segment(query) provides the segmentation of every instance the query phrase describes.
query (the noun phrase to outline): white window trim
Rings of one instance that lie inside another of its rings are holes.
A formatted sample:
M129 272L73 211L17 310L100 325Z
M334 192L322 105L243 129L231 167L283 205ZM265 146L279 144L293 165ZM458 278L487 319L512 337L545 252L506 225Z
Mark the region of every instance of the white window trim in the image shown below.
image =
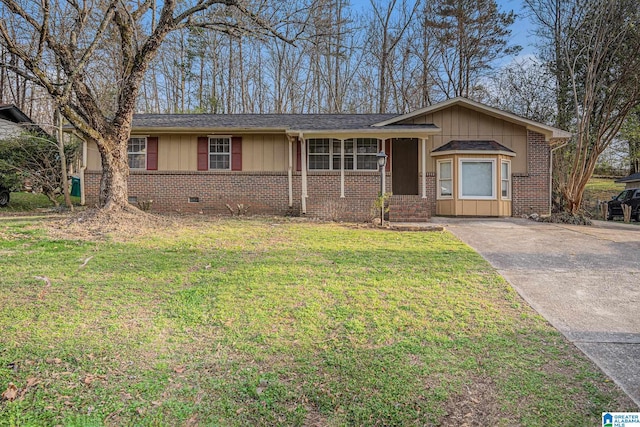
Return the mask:
M453 159L447 159L443 160L437 160L437 184L438 188L437 193L437 200L450 200L454 198L453 193L454 188L453 183L454 179L453 178L454 173L453 168ZM441 192L442 187L440 183L442 182L440 169L442 163L449 163L451 166L451 177L447 180L451 181L451 185L452 193L451 195L442 195Z
M128 142L132 139L144 139L144 152L130 152L128 146L127 147L127 165L128 163L130 169L133 170L146 170L147 168L147 160L148 136L146 135L130 135ZM144 156L144 167L140 168L133 168L129 165L128 156L131 154L143 154Z
M458 199L463 200L497 200L497 182L496 159L480 158L460 158L458 162ZM472 163L477 162L488 163L492 163L492 181L491 185L492 189L492 196L464 196L463 193L462 171L463 167L462 166L464 162Z
M512 196L512 192L511 185L512 187L511 176L511 161L509 160L503 160L505 159L501 160L501 167L500 172L501 176L500 187L500 194L501 200L511 200ZM502 181L506 181L508 182L507 189L507 196L505 197L502 196ZM508 175L506 179L502 175L502 164L507 164L508 166Z
M359 138L346 138L353 140L353 160L354 170L359 171L378 171L379 166L377 164L377 157L376 158L376 165L375 169L358 169L357 165L358 163L358 156L377 156L380 147L381 141L379 138L370 138L363 137ZM368 139L377 141L376 152L374 153L358 153L357 146L357 139Z
M357 165L358 155L363 156L373 156L377 155L378 151L375 153L357 153L357 139L369 139L377 141L377 150L380 146L380 138L343 138L345 139L336 138L310 138L305 141L307 145L307 165L310 164L309 160L315 156L329 156L329 169L307 169L311 172L320 171L338 171L342 170L349 171L361 171L378 172L378 167L376 162L376 168L370 169L358 169ZM312 154L310 150L310 140L323 140L325 139L329 139L329 153ZM353 140L353 153L348 153L344 152L344 142L348 140ZM349 169L344 169L344 162L349 155L353 160L353 168ZM334 152L333 145L333 141L340 141L343 153L339 153ZM333 168L333 157L341 155L340 164L340 169Z
M207 147L208 149L208 169L210 170L219 171L232 170L232 137L229 135L208 135ZM227 139L229 142L229 152L227 153L211 152L211 139ZM228 154L229 160L229 168L211 168L211 154L218 155L223 155Z

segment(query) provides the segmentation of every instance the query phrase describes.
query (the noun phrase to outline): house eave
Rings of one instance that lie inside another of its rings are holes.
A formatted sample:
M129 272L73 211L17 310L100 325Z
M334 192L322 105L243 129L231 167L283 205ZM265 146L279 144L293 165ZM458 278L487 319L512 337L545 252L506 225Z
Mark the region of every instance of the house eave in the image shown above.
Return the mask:
M192 135L215 134L284 134L287 130L283 128L227 128L197 127L133 127L130 134L151 134L155 135L170 134L187 134Z
M427 138L431 135L435 135L441 132L440 128L433 127L428 129L387 130L379 128L353 129L330 129L316 130L310 129L306 130L302 129L287 131L287 135L295 137L303 136L306 138L337 138L341 139L356 138L376 138L380 139L401 138Z

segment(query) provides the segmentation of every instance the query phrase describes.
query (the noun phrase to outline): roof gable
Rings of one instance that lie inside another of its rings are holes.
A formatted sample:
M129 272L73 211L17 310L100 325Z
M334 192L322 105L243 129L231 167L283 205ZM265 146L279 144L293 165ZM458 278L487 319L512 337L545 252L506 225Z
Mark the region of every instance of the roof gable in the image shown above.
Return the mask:
M488 106L484 104L461 97L457 97L402 115L377 123L373 126L382 127L398 124L416 117L429 114L456 106L461 106L500 119L523 126L529 130L543 134L547 140L554 139L567 139L571 138L572 134L563 130L524 118L511 113Z

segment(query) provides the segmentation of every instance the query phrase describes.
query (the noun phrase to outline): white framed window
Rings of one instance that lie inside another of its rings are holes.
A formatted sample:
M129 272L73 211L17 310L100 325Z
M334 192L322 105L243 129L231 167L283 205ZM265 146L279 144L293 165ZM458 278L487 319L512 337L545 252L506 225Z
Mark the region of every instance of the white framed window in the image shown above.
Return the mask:
M437 199L449 199L453 198L453 168L452 170L453 160L438 160L437 163L438 171L437 169L438 179L438 188Z
M143 136L133 136L129 138L127 146L128 164L130 169L146 169L146 160L147 142L147 138Z
M217 136L215 137L209 137L209 169L220 170L231 170L231 138L226 136Z
M459 159L458 184L458 195L459 199L496 200L496 159Z
M377 171L378 167L377 163L378 139L374 138L355 138L344 140L344 170L366 170ZM309 170L340 170L342 141L338 139L324 138L308 139L308 166Z
M501 160L501 199L511 200L511 162L508 160Z
M334 140L327 138L320 138L316 139L308 139L308 170L331 170L331 164L330 160L333 153L335 142Z
M356 157L355 163L355 170L378 170L377 156L378 150L378 139L372 138L356 138L354 141L356 146L354 154ZM344 169L347 169L346 164Z

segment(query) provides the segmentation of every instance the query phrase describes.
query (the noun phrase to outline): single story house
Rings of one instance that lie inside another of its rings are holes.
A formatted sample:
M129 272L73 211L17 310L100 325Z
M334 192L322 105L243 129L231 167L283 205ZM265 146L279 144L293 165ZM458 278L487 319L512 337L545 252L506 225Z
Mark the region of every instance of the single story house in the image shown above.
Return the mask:
M619 183L625 183L625 189L638 188L640 188L640 173L635 173L626 177L619 179L614 182Z
M235 208L239 203L248 206L248 214L300 215L333 220L365 221L372 219L372 208L384 178L385 192L391 193L388 218L392 221L426 221L433 215L464 216L516 216L533 213L550 213L552 149L571 137L570 133L463 98L455 98L406 114L245 114L225 115L203 114L139 114L134 116L128 151L130 171L129 194L132 203L152 200L152 210L213 213L228 213L227 204ZM82 181L88 204L97 203L101 169L100 158L96 145L87 144ZM382 150L388 156L384 174L378 170L377 155Z

